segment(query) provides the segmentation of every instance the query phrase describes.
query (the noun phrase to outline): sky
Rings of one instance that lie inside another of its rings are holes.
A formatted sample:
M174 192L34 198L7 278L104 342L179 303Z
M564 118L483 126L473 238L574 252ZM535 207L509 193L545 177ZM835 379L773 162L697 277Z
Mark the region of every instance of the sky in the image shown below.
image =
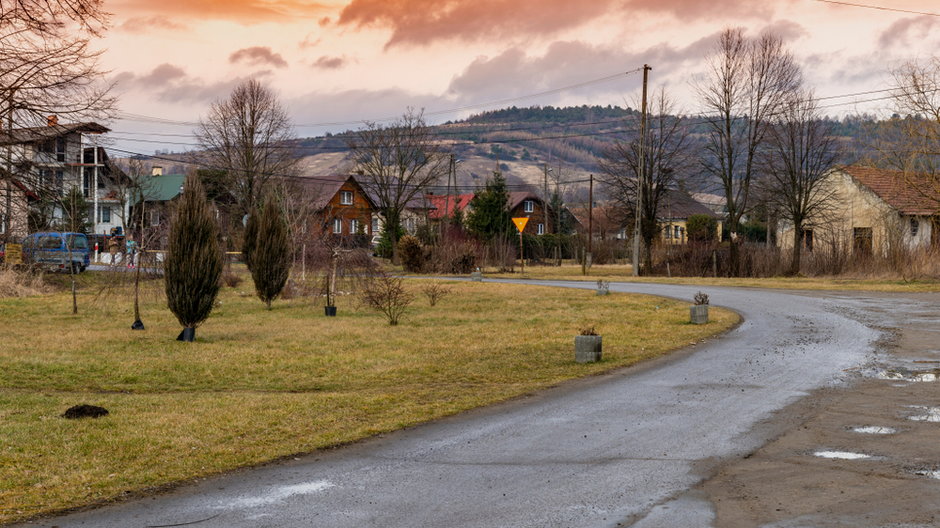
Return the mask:
M382 122L400 115L409 107L425 111L428 122L437 123L504 106L607 104L638 107L642 64L651 65L650 87L662 87L677 100L682 113L696 115L703 110L693 90L719 32L730 27L744 28L751 36L770 30L783 37L802 67L807 82L831 116L861 111L888 111L889 101L865 101L882 95L841 96L890 87L892 70L905 61L929 59L940 44L940 16L862 8L812 0L424 0L105 0L105 8L112 13L112 29L96 44L105 50L101 60L120 99L121 118L111 123L114 146L128 152L181 151L191 148L194 125L215 101L225 98L239 81L255 77L274 89L295 124L295 134L301 138L360 128L364 121ZM857 3L940 15L940 1L927 0L861 0Z

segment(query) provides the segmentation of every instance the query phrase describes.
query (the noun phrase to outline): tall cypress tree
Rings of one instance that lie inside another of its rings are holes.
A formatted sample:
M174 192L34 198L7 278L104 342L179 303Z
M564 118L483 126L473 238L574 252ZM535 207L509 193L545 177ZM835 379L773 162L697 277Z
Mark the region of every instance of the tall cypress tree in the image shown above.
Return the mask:
M291 256L289 244L288 227L281 209L273 198L269 197L266 201L257 222L255 240L250 258L250 267L257 295L266 305L270 311L272 301L280 295L288 278L291 265Z
M223 266L223 255L219 242L219 228L207 202L204 190L197 177L189 176L186 180L183 193L170 229L166 259L164 265L166 294L168 306L184 329L177 339L183 341L193 341L195 337L195 328L209 317L220 288L220 282Z

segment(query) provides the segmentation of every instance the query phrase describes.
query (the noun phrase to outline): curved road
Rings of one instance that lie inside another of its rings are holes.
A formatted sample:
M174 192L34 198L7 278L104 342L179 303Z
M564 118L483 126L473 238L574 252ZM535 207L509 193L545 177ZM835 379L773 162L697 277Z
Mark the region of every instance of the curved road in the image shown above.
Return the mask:
M282 464L224 475L167 494L31 524L45 526L132 527L189 525L199 527L388 527L709 526L714 516L709 504L688 491L702 479L702 472L721 458L741 456L761 446L773 432L757 424L813 389L837 381L845 369L865 363L879 334L854 318L851 299L734 288L613 283L612 291L648 293L690 300L698 289L710 294L712 304L729 307L743 314L744 323L727 335L649 365L569 384L545 393ZM592 284L526 280L525 284L593 288Z

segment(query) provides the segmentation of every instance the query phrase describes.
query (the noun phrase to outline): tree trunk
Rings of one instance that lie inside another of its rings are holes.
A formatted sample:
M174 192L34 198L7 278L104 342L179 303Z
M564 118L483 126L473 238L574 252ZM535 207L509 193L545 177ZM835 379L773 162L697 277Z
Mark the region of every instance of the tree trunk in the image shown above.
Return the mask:
M788 275L793 276L800 274L802 245L802 223L794 223L793 244L793 250L791 262Z

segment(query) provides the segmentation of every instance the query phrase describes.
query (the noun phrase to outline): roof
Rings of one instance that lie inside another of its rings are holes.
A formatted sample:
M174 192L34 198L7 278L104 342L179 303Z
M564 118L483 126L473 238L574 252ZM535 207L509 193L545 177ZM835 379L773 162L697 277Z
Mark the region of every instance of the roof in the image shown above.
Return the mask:
M890 206L907 215L932 215L937 213L940 207L940 181L935 177L923 174L913 174L890 170L858 166L847 166L839 169L850 176L858 183L867 188Z
M518 191L514 192L509 192L509 207L510 211L514 209L521 203L525 200L534 200L541 203L541 198L535 194L531 192L525 191Z
M345 184L351 180L353 184L362 190L363 194L374 208L377 201L363 188L354 175L344 174L329 174L331 175L305 176L302 181L306 187L312 190L313 205L316 210L321 210L327 207L331 201Z
M658 217L666 219L686 219L691 216L696 215L705 215L714 218L719 218L717 214L707 207L694 199L688 194L682 191L671 189L667 189L662 197L658 209Z
M432 209L429 215L429 219L439 219L453 216L455 211L461 211L465 210L474 196L474 192L465 194L451 195L426 195L428 203Z
M177 197L182 191L186 176L181 174L167 174L159 176L154 176L149 179L143 184L144 188L143 193L147 201L170 201Z
M110 132L109 128L94 122L83 122L85 123L61 124L47 126L13 129L11 134L6 132L0 133L0 145L40 142L73 133L93 133L97 134Z

